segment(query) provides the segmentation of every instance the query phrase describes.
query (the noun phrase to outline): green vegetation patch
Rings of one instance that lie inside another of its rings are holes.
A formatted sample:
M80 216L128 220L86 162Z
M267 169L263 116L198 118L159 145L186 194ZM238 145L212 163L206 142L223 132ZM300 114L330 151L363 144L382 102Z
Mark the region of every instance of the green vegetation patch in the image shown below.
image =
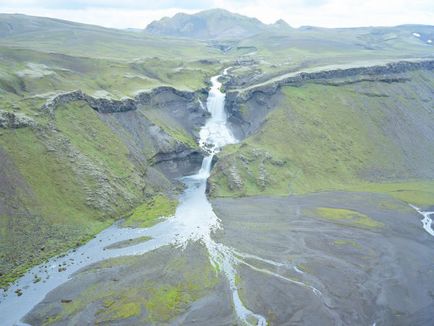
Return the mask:
M128 303L123 303L117 304L112 307L113 319L117 320L120 319L127 319L133 317L139 316L141 312L141 308L142 309L140 304L135 302L126 302Z
M97 269L103 277L96 282L86 276L86 272L76 277L80 278L75 282L93 282L86 289L78 293L76 297L71 297L71 302L62 304L62 310L58 309L57 302L52 304L52 309L47 308L52 314L46 318L46 325L59 323L68 320L75 320L88 307L97 307L94 322L102 324L125 323L145 325L160 325L165 324L175 317L185 312L193 302L208 294L218 282L215 271L209 262L205 249L197 247L193 249L189 247L183 251L177 251L168 246L141 256L115 258L100 263L92 268Z
M179 201L171 199L166 196L162 195L156 195L139 206L135 208L132 212L130 216L128 216L123 225L125 226L142 227L149 227L158 222L160 218L174 216L178 202Z
M99 165L105 167L110 173L119 178L126 177L130 174L134 167L132 163L128 160L129 151L125 144L119 139L105 123L99 119L98 115L85 101L77 101L56 108L56 124L59 130L66 135L74 146Z
M362 191L378 193L384 193L390 195L390 196L406 203L415 205L421 207L431 207L434 203L434 181L421 181L411 182L388 183L375 183L346 186L346 190L355 191Z
M147 236L144 236L136 238L122 241L112 244L106 247L105 249L118 249L127 247L142 243L148 241L153 238Z
M180 123L179 123L171 116L167 114L161 110L157 108L149 107L144 108L140 111L145 117L153 123L161 128L165 133L173 138L173 140L186 145L191 148L198 148L198 145L194 137L185 130Z
M368 229L382 228L384 224L375 220L370 217L366 215L353 210L338 208L321 207L314 210L315 215L327 220L331 221L335 223L348 225Z
M343 239L337 239L336 241L335 239L333 243L338 246L350 246L354 248L359 249L360 247L359 243L353 240Z
M29 204L33 203L35 209L55 223L61 223L68 224L68 221L76 219L84 220L88 214L95 215L96 212L88 207L85 203L86 195L76 177L73 171L69 168L70 162L61 153L51 152L30 128L15 130L7 130L0 138L0 144L12 159L16 167L25 179L36 199L36 202L26 202ZM26 201L32 200L29 198L22 198Z
M0 234L5 235L0 238L1 258L0 271L3 275L0 286L3 287L21 275L31 267L55 255L84 242L110 224L112 220L108 217L103 218L100 212L86 205L86 195L74 172L69 168L70 163L63 155L49 150L35 133L29 128L14 130L5 130L0 138L0 146L12 160L15 167L23 178L29 191L18 188L17 195L20 202L30 209L25 212L19 212L15 215L6 215L0 216Z

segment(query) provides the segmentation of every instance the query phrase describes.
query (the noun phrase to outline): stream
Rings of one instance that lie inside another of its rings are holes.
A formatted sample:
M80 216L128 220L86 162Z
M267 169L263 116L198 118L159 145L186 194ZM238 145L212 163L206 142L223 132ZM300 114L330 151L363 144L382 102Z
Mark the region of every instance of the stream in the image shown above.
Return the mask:
M320 291L312 286L302 282L290 279L266 269L257 267L247 261L256 261L267 264L273 267L280 266L296 270L299 274L304 273L293 266L289 266L253 255L239 252L234 249L212 239L212 233L221 228L220 220L214 212L206 194L206 185L210 172L213 158L223 146L238 142L226 125L227 117L224 107L225 101L225 94L220 91L221 84L218 80L221 75L211 77L212 86L209 92L206 109L212 114L200 131L199 145L207 153L197 174L182 178L187 189L182 193L175 215L147 229L122 228L115 224L100 233L88 243L61 256L53 258L47 262L33 268L13 284L7 290L0 293L0 313L2 325L27 325L20 321L51 291L69 280L75 272L89 265L106 259L124 256L140 255L167 245L171 245L180 249L185 248L189 242L195 242L199 241L208 249L210 262L216 269L224 274L228 282L232 295L234 310L238 319L241 324L262 326L267 324L266 319L261 315L251 311L244 305L240 297L236 280L237 276L236 265L242 264L258 272L304 287L318 296L322 295ZM151 237L148 241L122 248L108 249L110 245L123 241L138 238L144 236ZM226 69L222 74L228 74Z
M423 218L421 221L424 230L432 236L434 236L434 231L432 221L433 223L431 216L433 215L434 217L434 211L423 211L419 208L415 206L410 204L410 206L423 216Z

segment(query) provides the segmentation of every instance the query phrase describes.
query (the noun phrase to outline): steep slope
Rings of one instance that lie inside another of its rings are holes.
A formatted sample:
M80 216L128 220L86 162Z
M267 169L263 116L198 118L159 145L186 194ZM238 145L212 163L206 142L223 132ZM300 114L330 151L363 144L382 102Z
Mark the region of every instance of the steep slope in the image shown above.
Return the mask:
M244 16L221 9L212 9L189 15L190 14L179 13L172 17L165 17L158 21L154 21L147 26L145 31L151 34L193 38L198 39L241 39L245 37L251 36L267 29L268 27L257 19Z
M172 88L162 87L146 93L140 93L136 98L119 101L91 97L78 91L57 95L38 110L30 109L23 114L18 108L11 111L0 110L0 159L2 166L0 177L0 232L2 236L0 240L2 287L11 281L32 265L81 243L120 217L128 215L133 208L145 203L147 209L144 213L136 214L133 224L145 220L151 221L157 217L152 211L163 212L162 207L167 207L166 214L172 214L174 207L172 203L179 186L175 178L193 172L200 166L201 156L195 141L196 131L207 116L199 104L202 93L181 92ZM154 199L161 207L153 207Z
M387 192L407 202L423 205L432 205L434 170L431 163L434 159L433 97L434 89L434 79L432 64L427 64L426 68L419 70L393 69L387 74L387 68L378 75L362 68L357 75L344 76L352 71L341 70L302 76L254 90L229 104L235 124L244 124L242 133L251 135L240 144L227 148L222 152L216 165L210 186L211 193L216 196L271 194L284 195L332 189L341 190L360 190Z

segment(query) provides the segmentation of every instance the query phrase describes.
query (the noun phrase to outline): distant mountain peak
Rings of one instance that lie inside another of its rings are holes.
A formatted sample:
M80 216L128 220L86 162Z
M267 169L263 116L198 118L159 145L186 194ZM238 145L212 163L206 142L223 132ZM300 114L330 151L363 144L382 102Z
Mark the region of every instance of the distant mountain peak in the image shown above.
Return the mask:
M266 30L268 26L257 19L230 12L228 10L216 8L203 11L193 14L179 13L170 18L166 17L157 21L154 21L146 27L146 31L152 34L203 39L232 39L248 37L259 33Z
M286 21L282 19L278 19L273 25L272 23L272 26L279 27L287 28L291 28L291 27Z

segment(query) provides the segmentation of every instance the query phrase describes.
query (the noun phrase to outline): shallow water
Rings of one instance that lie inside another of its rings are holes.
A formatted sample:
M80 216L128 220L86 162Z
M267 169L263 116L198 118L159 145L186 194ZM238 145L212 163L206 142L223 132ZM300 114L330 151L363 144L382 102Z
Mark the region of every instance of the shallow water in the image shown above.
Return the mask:
M200 132L200 146L209 154L203 160L202 166L197 174L183 178L186 189L180 197L180 204L177 208L175 215L150 228L142 229L121 228L115 225L98 234L95 238L82 247L69 251L66 255L50 259L47 263L34 267L7 290L2 292L0 303L0 315L2 319L1 323L5 325L19 325L22 318L52 290L64 283L78 270L93 263L115 257L143 254L166 245L172 245L183 248L191 241L200 241L208 248L211 263L224 272L228 279L233 295L235 310L241 320L247 323L247 318L253 318L257 320L259 325L265 325L267 321L263 317L249 311L241 302L235 282L235 268L236 260L231 249L212 240L211 235L216 229L220 228L219 220L206 196L206 181L210 174L211 164L213 157L223 146L237 141L226 125L227 116L224 107L225 96L220 90L221 84L218 80L220 75L211 78L212 85L207 102L207 110L212 114ZM145 236L152 237L147 241L132 246L116 249L106 249L106 247L121 241L138 238ZM15 291L22 289L22 295L18 296Z
M424 217L423 218L421 221L424 230L432 236L434 236L433 222L431 217L433 216L434 218L434 211L423 211L417 207L413 205L409 205L413 208L420 214Z

